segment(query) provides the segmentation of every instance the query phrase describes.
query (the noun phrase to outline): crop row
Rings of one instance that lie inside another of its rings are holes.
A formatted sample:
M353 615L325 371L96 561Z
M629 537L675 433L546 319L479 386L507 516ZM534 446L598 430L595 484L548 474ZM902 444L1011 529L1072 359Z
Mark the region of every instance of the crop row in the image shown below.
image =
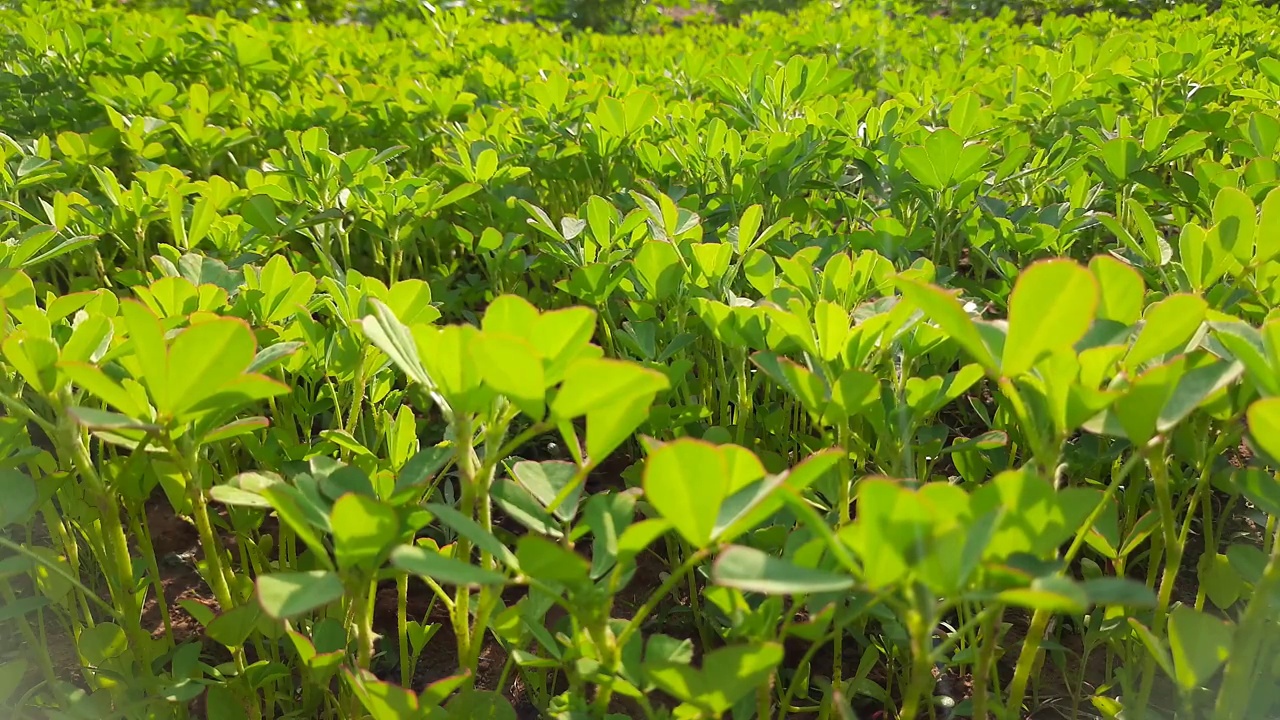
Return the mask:
M1140 22L1101 14L1016 25L1006 19L960 22L831 4L642 36L561 35L456 9L366 26L230 20L39 1L0 13L0 618L0 701L34 717L376 718L649 717L958 717L1257 718L1280 711L1280 317L1279 14L1253 5L1171 11Z

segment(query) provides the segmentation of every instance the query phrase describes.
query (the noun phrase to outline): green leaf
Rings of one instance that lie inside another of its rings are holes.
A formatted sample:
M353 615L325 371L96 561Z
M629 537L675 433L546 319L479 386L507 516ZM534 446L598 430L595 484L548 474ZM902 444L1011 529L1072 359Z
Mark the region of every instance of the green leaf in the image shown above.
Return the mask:
M249 603L234 608L217 616L207 624L206 632L209 637L219 643L229 648L237 648L243 645L255 629L262 612L262 608L255 604Z
M458 559L444 556L427 548L405 545L401 545L393 550L390 557L392 565L399 569L412 574L428 577L445 584L470 586L491 585L504 585L508 579L502 574L475 566Z
M643 244L635 254L631 262L640 284L649 299L658 302L662 302L675 293L679 288L684 276L679 253L671 243L659 240L652 240Z
M449 697L470 678L471 674L470 670L465 670L458 674L446 677L428 684L419 695L420 704L424 707L436 706Z
M497 692L466 688L452 698L445 706L449 720L517 720L517 715L507 700Z
M128 300L120 303L119 312L124 318L129 331L129 343L142 371L141 381L146 386L157 409L162 412L166 412L170 409L168 381L169 377L169 363L164 336L159 320L145 305L136 301Z
M483 331L473 342L473 349L484 380L494 390L510 399L516 406L535 420L541 420L544 414L544 398L546 387L543 364L533 345L518 336L488 331Z
M1194 223L1188 223L1182 227L1178 240L1178 253L1182 267L1193 290L1200 292L1217 280L1218 275L1215 271L1215 263L1226 254L1221 253L1216 246L1216 240Z
M701 670L696 670L683 663L668 660L644 661L644 672L652 682L665 692L700 709L713 716L719 717L754 690L771 674L784 657L783 647L777 643L764 643L757 645L734 645L721 648L707 654L703 659Z
M1106 169L1115 181L1124 181L1132 174L1141 169L1143 165L1141 148L1134 139L1126 137L1118 137L1107 141L1098 149L1098 153Z
M91 666L100 665L113 658L122 656L129 650L127 638L124 630L115 623L105 622L92 627L82 630L76 639L76 648L87 663Z
M49 606L52 602L50 598L38 595L19 598L0 606L0 622L7 622L12 619L20 617L26 614Z
M1090 261L1089 268L1096 278L1099 288L1099 300L1098 315L1099 319L1112 320L1125 325L1132 325L1138 321L1141 316L1145 293L1145 288L1141 275L1129 265L1120 261L1109 255L1098 255Z
M544 508L549 507L555 499L571 485L579 470L574 464L563 461L521 461L512 466L511 473L516 482L530 492ZM581 494L581 483L577 487L569 491L565 498L556 508L554 515L563 521L571 521L576 514Z
M1273 473L1257 468L1245 468L1235 472L1233 483L1238 490L1252 503L1263 512L1274 517L1280 517L1280 482Z
M1158 416L1157 427L1158 432L1166 432L1189 415L1203 403L1226 389L1243 373L1244 367L1240 362L1218 360L1207 354L1200 354L1188 363L1188 368L1177 381L1172 393Z
M756 238L763 218L763 207L755 203L744 210L737 228L735 249L739 255L744 254Z
M633 434L648 417L655 395L654 391L642 391L641 394L619 398L610 404L597 406L587 412L586 419L587 431L586 435L587 461L590 466L596 466Z
M388 682L378 680L370 674L358 679L350 670L344 670L344 676L353 689L361 704L374 720L420 720L426 717L421 710L418 696L411 691Z
M443 397L455 412L482 412L487 406L491 395L482 383L481 368L474 355L474 342L480 334L479 330L469 325L450 325L442 327L418 325L411 330L420 352L419 356Z
M13 368L17 370L29 386L40 395L48 396L57 389L57 365L59 357L59 350L56 344L45 338L20 335L12 335L3 342L3 354Z
M368 302L373 314L364 318L361 325L365 335L371 343L387 355L397 367L413 381L430 388L434 386L423 365L413 336L405 325L400 322L385 304L374 298L370 298Z
M1230 651L1233 629L1229 623L1186 606L1179 606L1170 612L1168 622L1168 634L1175 679L1184 690L1191 690L1203 686L1226 660Z
M556 543L535 535L525 535L518 540L516 552L521 570L527 576L541 580L565 583L578 583L587 580L589 565L582 557Z
M844 591L854 587L853 577L799 566L756 549L742 546L731 546L720 553L712 571L712 579L716 584L745 591L769 594L795 594Z
M166 385L171 404L168 409L174 416L181 416L221 390L244 372L253 361L256 351L256 342L248 324L236 319L220 319L199 323L181 332L173 341L169 349L168 361L170 374ZM157 403L158 409L166 410Z
M540 534L558 538L562 536L559 524L542 506L530 492L509 478L500 478L491 488L491 497L503 512L530 530Z
M1151 367L1138 376L1110 408L1084 424L1084 428L1091 432L1127 438L1136 444L1144 444L1154 436L1161 412L1172 397L1178 382L1185 370L1185 357L1178 357L1168 363Z
M638 396L654 394L668 387L667 377L661 373L625 361L600 358L589 358L574 362L566 372L566 378L551 406L552 415L559 420L569 420L586 414L590 411L607 407L615 403Z
M1225 254L1233 257L1242 265L1246 264L1254 257L1254 238L1256 227L1256 210L1252 201L1244 192L1234 187L1223 187L1215 198L1212 210L1212 217L1221 246ZM1229 260L1224 256L1222 263L1224 272Z
M1270 191L1262 202L1255 241L1255 262L1260 266L1280 254L1280 187Z
M527 337L531 333L539 319L539 313L536 307L520 296L507 294L497 297L486 307L481 326L482 332Z
M619 553L619 529L628 529L634 519L636 504L636 495L629 492L624 493L601 493L593 495L586 505L584 513L584 522L592 534L591 562L590 573L591 578L598 579L615 566Z
M1267 555L1257 546L1243 544L1234 544L1227 548L1227 556L1233 568L1243 580L1251 584L1255 584L1260 581L1264 573L1268 559Z
M1171 679L1176 677L1174 666L1168 651L1158 637L1149 629L1133 618L1129 618L1128 623L1143 644L1162 669Z
M977 144L968 144L954 131L948 128L933 131L926 139L923 146L910 146L902 148L900 158L910 173L928 187L938 190L948 188L969 177L985 162L990 153L984 146Z
M519 570L519 564L515 554L493 535L487 531L478 523L451 506L438 503L428 503L423 506L441 522L453 529L457 534L470 540L474 546L488 553L508 567L514 570Z
M24 473L12 469L0 468L0 496L5 500L0 505L0 529L14 523L22 523L26 521L30 512L34 511L39 498L34 480Z
M288 619L324 606L341 598L343 594L343 586L338 574L328 571L316 570L314 571L277 573L259 576L256 583L258 600L265 612L275 619Z
M260 488L258 492L268 500L281 520L311 549L316 557L328 567L333 567L327 548L316 530L330 531L328 515L311 499L294 486L280 483Z
M375 457L374 453L363 445L350 433L342 429L329 429L320 431L319 437L336 445L341 449L349 452L358 457Z
M1110 605L1128 608L1152 608L1156 606L1157 599L1153 591L1145 585L1129 578L1104 576L1086 580L1079 584L1091 603L1099 605Z
M770 352L761 351L752 354L751 361L790 394L800 401L802 407L815 418L821 418L826 409L828 391L821 378L799 364Z
M650 545L673 527L665 518L650 518L629 525L619 536L617 542L617 556L619 564L624 564L634 559Z
M348 493L341 496L333 505L330 516L330 520L334 541L334 553L340 568L346 569L356 567L373 569L387 550L398 540L401 530L399 517L394 509L373 498L358 493Z
M571 307L544 313L538 318L528 337L534 344L544 361L545 382L550 386L562 381L570 364L595 348L589 343L595 327L596 312L586 307Z
M728 491L729 474L726 460L717 447L706 442L689 439L680 439L660 447L649 456L644 469L643 484L646 499L693 547L702 548L710 543L721 505Z
M798 495L833 471L843 451L837 447L816 453L795 467L780 474L767 477L733 491L722 504L713 533L713 538L722 541L729 541L752 529L782 508L784 501L778 493L788 492Z
M427 484L453 457L453 448L442 444L424 448L418 451L404 463L396 480L391 502L398 505L410 498L419 496L424 491Z
M1202 556L1199 567L1199 581L1209 600L1221 610L1229 610L1240 598L1245 586L1243 580L1227 555L1219 553L1212 553Z
M0 702L11 706L10 699L15 691L25 678L28 665L26 661L20 658L0 665Z
M1000 601L1007 604L1058 613L1073 614L1083 613L1089 606L1090 600L1084 588L1069 579L1059 576L1049 576L1035 579L1028 588L1018 588L1001 591L997 596Z
M1144 314L1142 328L1126 356L1125 365L1132 370L1149 361L1160 357L1168 353L1181 351L1201 324L1208 308L1206 301L1197 295L1175 294L1151 305Z
M900 277L897 281L897 287L907 301L919 308L922 312L958 344L991 375L998 375L996 359L980 333L974 320L955 296L937 287L906 278Z
M1246 414L1250 439L1255 447L1265 453L1273 464L1280 463L1280 398L1266 398L1257 401L1250 405ZM1271 510L1269 514L1280 516L1280 507L1275 510Z
M1009 329L1001 362L1001 373L1010 378L1026 373L1043 356L1070 349L1086 333L1092 322L1098 303L1098 284L1090 272L1070 260L1048 260L1031 265L1019 275L1009 300Z

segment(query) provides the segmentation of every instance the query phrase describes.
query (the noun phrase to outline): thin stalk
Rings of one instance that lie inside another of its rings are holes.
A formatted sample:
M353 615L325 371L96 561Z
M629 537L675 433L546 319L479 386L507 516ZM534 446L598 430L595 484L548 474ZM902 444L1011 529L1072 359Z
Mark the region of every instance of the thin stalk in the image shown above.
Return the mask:
M913 720L919 716L921 702L921 698L927 698L930 685L933 681L933 662L931 656L932 620L914 609L908 613L907 622L909 629L912 658L909 678L904 694L900 716L908 720Z
M1015 669L1015 673L1009 689L1008 708L1017 708L1021 706L1029 679L1036 662L1044 634L1052 617L1052 613L1045 610L1037 610L1033 614L1029 629ZM1144 456L1135 452L1113 476L1101 500L1078 530L1072 544L1063 558L1064 564L1069 565L1085 543L1085 537L1101 515L1110 501L1116 494L1124 479Z
M158 609L161 615L164 629L164 636L170 648L175 644L169 608L162 578L156 558L153 544L146 523L144 511L139 510L130 514L131 528L137 538L150 575Z
M465 516L472 517L474 513L476 494L474 485L477 473L476 460L473 449L474 435L472 414L462 413L454 419L455 451L455 460L460 476L461 505L460 510ZM463 662L471 656L472 637L470 623L470 588L460 584L456 589L451 616L451 620L457 643L459 661ZM466 537L458 537L455 557L467 562L471 555L471 543Z
M688 574L688 582L690 601L690 606L694 621L699 633L699 638L705 651L710 646L711 642L709 633L701 611L700 594L697 584L697 580L696 573L692 572Z
M374 641L372 625L374 604L373 599L376 593L377 587L376 581L357 583L357 587L352 595L354 604L352 611L353 620L356 624L357 636L357 667L362 670L369 669L374 649Z
M0 547L4 548L22 555L43 567L49 572L59 577L84 593L85 597L91 600L103 610L105 614L118 624L125 624L121 611L108 601L104 600L81 582L79 578L70 573L58 563L50 561L46 558L33 552L24 546L13 542L0 535Z
M186 448L187 452L180 451L171 438L164 436L163 442L170 455L177 463L186 483L188 499L190 503L192 518L197 528L198 536L206 567L207 580L217 602L224 613L234 608L236 604L230 589L218 541L208 511L202 480L197 473L198 463L196 456L196 446L190 445ZM243 673L247 664L243 646L231 649L232 658L239 673ZM247 699L252 720L261 719L261 709L255 691L249 691Z
M408 575L404 573L398 573L396 577L397 599L397 624L399 647L399 656L401 672L401 685L408 688L411 684L414 672L411 659L408 634L407 605Z
M817 641L811 644L795 667L797 674L811 663L813 657L820 648L824 646L829 639L834 641L834 637L843 634L843 627L835 629ZM793 679L787 686L780 699L779 706L783 713L787 712L791 707L791 702L799 684Z
M988 676L995 659L995 652L998 646L996 632L1002 618L1004 609L1002 605L997 604L988 609L995 610L983 619L980 634L980 644L977 661L974 668L972 685L973 691L973 712L972 716L974 720L988 720L987 708L990 691Z
M752 404L750 398L748 386L749 367L745 349L740 354L740 366L737 373L738 387L737 407L734 420L737 432L736 442L740 445L745 445L748 435L748 426L750 421Z
M1147 462L1155 492L1164 548L1164 563L1151 630L1157 638L1163 639L1166 620L1183 554L1183 546L1178 535L1178 527L1165 457L1163 442L1148 448ZM1149 653L1144 662L1142 678L1135 708L1136 717L1144 717L1154 682L1156 665L1154 656ZM1157 561L1153 557L1152 565Z
M362 411L367 382L366 371L366 352L361 352L355 372L354 388L344 430L354 437Z
M636 632L663 599L673 592L687 574L712 553L712 548L704 548L689 555L667 578L631 616L631 620L614 639L612 643L604 642L602 648L602 664L607 670L616 672L622 661L621 650ZM607 708L613 696L613 685L602 685L596 693L593 705L600 708ZM621 574L621 568L614 568L610 582L613 588L614 578Z
M65 398L59 404L62 411L60 424L62 443L71 453L73 463L99 513L105 549L104 557L110 559L114 577L109 577L113 601L120 610L119 615L123 620L126 633L135 649L143 679L150 680L153 676L150 661L146 651L150 638L141 626L141 610L132 586L134 575L132 560L120 515L120 508L97 472L81 433L65 411L67 403Z
M1263 638L1268 637L1265 626L1274 619L1277 611L1272 605L1272 597L1280 588L1280 528L1273 517L1269 523L1272 529L1268 539L1271 545L1268 562L1260 579L1254 588L1252 598L1234 634L1233 644L1226 667L1221 688L1217 697L1213 716L1214 720L1243 720L1251 702L1252 694L1257 685L1257 665L1261 655Z
M703 548L689 555L680 566L672 572L658 589L652 592L644 604L636 610L628 624L618 636L616 642L617 647L624 647L631 636L638 631L646 618L683 578L688 573L711 554L711 548Z
M840 452L839 469L838 509L839 527L843 528L851 522L851 499L852 471L848 449L849 429L847 424L842 423L837 430ZM833 642L832 679L832 688L839 688L843 681L843 649L844 632L837 626Z
M190 468L184 466L192 517L196 526L206 565L210 587L223 613L231 610L235 604L225 573L217 537L212 524L203 490L198 479L190 473Z
M1002 606L998 604L993 604L974 614L970 617L944 640L930 650L930 662L935 663L940 661L968 635L975 627L984 626L988 616L996 614L998 610L1002 610ZM941 612L946 613L945 605Z
M46 682L52 686L57 683L58 678L47 650L47 643L41 642L30 625L25 614L19 614L16 618L20 632L28 647L33 649L39 666ZM0 579L0 596L6 606L11 606L17 602L16 595L7 579Z
M72 575L79 577L81 570L78 544L73 533L69 532L60 514L51 501L47 501L41 509L41 513L50 535L57 538L63 548ZM95 624L85 593L78 587L72 587L82 616L82 621L86 627L92 628Z

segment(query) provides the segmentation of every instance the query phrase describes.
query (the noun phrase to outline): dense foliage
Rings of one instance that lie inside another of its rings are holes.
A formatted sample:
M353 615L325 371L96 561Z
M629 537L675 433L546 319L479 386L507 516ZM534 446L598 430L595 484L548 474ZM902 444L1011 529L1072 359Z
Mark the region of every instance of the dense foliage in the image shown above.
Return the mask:
M1162 12L1143 22L1106 15L965 22L830 4L641 36L563 35L454 8L369 25L319 25L36 2L0 12L0 638L0 703L19 717L397 718L630 717L989 717L1262 718L1280 713L1280 314L1280 13L1254 6Z

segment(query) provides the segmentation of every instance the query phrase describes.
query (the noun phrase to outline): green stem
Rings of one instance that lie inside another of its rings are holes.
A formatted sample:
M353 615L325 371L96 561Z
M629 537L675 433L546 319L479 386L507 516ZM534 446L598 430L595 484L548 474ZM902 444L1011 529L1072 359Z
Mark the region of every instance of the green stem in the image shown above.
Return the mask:
M1272 598L1280 589L1280 524L1272 522L1273 532L1268 537L1271 544L1269 559L1262 576L1254 588L1251 600L1234 634L1233 643L1214 710L1214 720L1243 720L1249 708L1253 692L1259 685L1257 664L1260 657L1264 638L1271 636L1266 631L1267 624L1274 621L1278 610L1272 606Z
M159 568L149 530L146 526L145 511L140 509L130 514L131 528L136 536L150 575L158 609L162 619L165 639L171 648L175 644L169 608L161 574Z
M927 698L930 685L934 680L930 645L932 637L933 622L931 617L927 617L916 609L912 609L907 616L912 652L912 663L909 680L904 692L900 717L909 720L913 720L920 715L921 698Z
M474 437L473 416L468 413L460 413L454 420L455 462L459 471L461 502L460 511L467 517L473 517L476 498L475 482L477 474L476 460L473 448ZM457 643L459 661L464 664L471 655L472 637L470 623L470 587L460 584L456 589L451 616L451 620ZM457 537L455 557L465 562L469 561L472 549L470 540L465 537ZM472 669L463 665L463 669Z
M843 633L843 627L839 627L819 640L811 644L795 667L797 675L811 664L813 657L819 649L825 646L828 640L833 640L837 636ZM779 706L782 712L786 713L791 706L791 702L800 683L793 679L787 686L780 699Z
M51 686L57 683L58 679L48 652L46 643L40 642L28 621L25 614L19 614L17 618L19 630L28 648L32 649L37 658L37 662L46 681ZM7 579L0 579L0 596L6 606L12 605L17 602L17 597Z
M57 562L52 562L43 556L35 553L24 546L13 542L0 535L0 547L4 548L22 555L43 567L51 574L56 575L82 592L86 598L102 608L106 615L119 624L125 624L121 612L108 601L104 600L81 582L79 578L71 574Z
M370 668L374 647L374 641L372 625L374 604L373 599L377 589L376 581L362 581L358 582L353 594L353 619L356 624L358 648L356 661L358 669L365 670Z
M367 379L365 370L366 362L366 353L362 352L358 361L355 373L354 387L347 419L344 430L354 437L362 411Z
M615 644L619 647L624 647L631 636L638 631L646 618L683 578L688 573L711 554L711 548L704 548L689 555L682 564L672 572L658 589L653 592L642 606L636 610L628 624L618 636Z
M103 539L106 546L105 556L109 558L114 571L109 583L112 590L112 598L124 623L126 634L133 645L143 678L150 680L153 675L147 650L150 646L150 637L141 626L141 611L133 585L134 573L132 560L118 505L96 470L81 433L65 410L67 403L65 397L60 404L61 414L60 428L64 446L71 452L73 463L92 501L99 513Z
M1183 546L1179 539L1177 521L1164 453L1164 443L1158 443L1147 448L1147 462L1156 496L1164 549L1164 563L1151 630L1157 638L1164 638L1166 620L1183 554ZM1141 684L1135 709L1137 719L1144 717L1154 682L1156 665L1154 656L1148 654L1144 662Z
M1052 612L1038 609L1033 615L1015 670L1008 694L1007 708L1014 713L1020 712L1031 673L1036 664L1041 644L1052 616Z
M397 622L401 676L401 685L408 688L411 684L415 669L411 658L408 634L407 605L408 575L404 573L398 573L396 577L397 597Z
M997 604L987 609L995 611L984 617L980 633L980 645L977 661L974 668L972 685L973 711L973 720L988 720L987 708L990 691L988 675L995 659L995 653L998 646L996 635L1004 610L1002 605Z
M198 464L195 445L188 446L185 453L179 450L171 438L164 436L163 441L172 458L176 461L184 477L192 518L197 528L198 537L205 562L206 578L223 613L230 611L236 604L230 588L220 550L220 545L209 514L202 479L197 472ZM249 690L245 696L253 720L262 717L256 691ZM247 665L244 647L231 648L231 654L238 673L243 673Z

